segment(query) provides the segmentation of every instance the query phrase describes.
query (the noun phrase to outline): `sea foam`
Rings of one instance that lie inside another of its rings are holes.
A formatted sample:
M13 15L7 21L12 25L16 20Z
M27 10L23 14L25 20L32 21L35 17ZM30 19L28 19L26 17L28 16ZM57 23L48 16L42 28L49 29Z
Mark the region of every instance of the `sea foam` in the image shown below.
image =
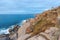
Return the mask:
M0 34L9 34L9 29L13 29L15 25L13 25L8 28L7 29L5 28L0 29ZM26 22L26 20L23 20L19 23L17 24L20 26Z
M14 25L13 25L8 28L7 29L5 28L0 29L0 34L9 34L9 29L13 29L14 27Z

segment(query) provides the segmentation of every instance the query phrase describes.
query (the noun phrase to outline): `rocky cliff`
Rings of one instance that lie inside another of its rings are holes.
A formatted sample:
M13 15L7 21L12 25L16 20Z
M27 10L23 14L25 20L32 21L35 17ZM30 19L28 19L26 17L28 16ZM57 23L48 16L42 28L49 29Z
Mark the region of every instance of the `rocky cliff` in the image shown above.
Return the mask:
M60 7L54 8L46 11L44 12L39 14L37 14L35 18L32 18L28 20L24 25L24 26L22 26L23 27L18 30L18 35L19 35L19 37L18 40L37 40L37 37L34 38L34 36L36 36L42 32L44 32L44 33L47 32L47 33L50 33L47 31L46 30L51 29L52 30L55 30L51 32L52 34L51 35L56 31L56 29L59 29L58 23L59 24L59 17L60 17ZM38 38L39 40L42 40L42 39L39 39L39 37L41 37L41 36L38 36ZM50 38L50 40L52 40L52 38ZM46 36L45 34L42 34ZM25 39L24 37L26 37ZM49 40L49 38L47 38ZM26 27L24 28L24 27ZM57 28L55 29L55 28ZM23 31L21 32L21 31ZM30 39L30 38L32 38ZM28 23L29 22L29 23ZM27 24L26 24L27 23ZM29 25L28 25L29 24ZM25 30L24 30L25 29ZM49 30L50 31L50 30ZM50 35L50 34L49 34ZM49 36L48 36L49 37ZM23 37L23 38L22 37ZM23 38L24 38L24 39Z
M39 14L36 14L35 18L33 18L26 20L27 21L23 23L22 26L19 27L18 25L14 27L14 28L9 30L10 33L8 37L9 37L9 40L60 40L60 7L55 7L57 8L53 8L49 10L43 12ZM6 37L6 36L5 35L5 37Z

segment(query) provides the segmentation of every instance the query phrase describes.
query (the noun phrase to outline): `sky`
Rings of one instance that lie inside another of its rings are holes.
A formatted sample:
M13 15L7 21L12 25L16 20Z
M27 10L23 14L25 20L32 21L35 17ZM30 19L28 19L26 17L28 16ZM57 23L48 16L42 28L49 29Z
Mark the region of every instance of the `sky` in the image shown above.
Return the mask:
M60 0L0 0L0 14L33 14L42 12L51 8L54 7L60 6Z

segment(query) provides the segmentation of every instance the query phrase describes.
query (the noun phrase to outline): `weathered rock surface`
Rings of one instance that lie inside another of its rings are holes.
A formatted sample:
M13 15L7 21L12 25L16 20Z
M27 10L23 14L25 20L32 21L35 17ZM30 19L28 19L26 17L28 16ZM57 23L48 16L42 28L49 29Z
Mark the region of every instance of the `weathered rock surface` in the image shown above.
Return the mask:
M25 21L25 23L23 23L23 25L20 27L19 26L16 26L14 28L9 30L10 33L8 37L7 36L0 37L0 40L60 40L60 7L54 8L50 10L48 10L40 14L37 14L35 18L28 19L27 21ZM9 37L9 38L8 37Z

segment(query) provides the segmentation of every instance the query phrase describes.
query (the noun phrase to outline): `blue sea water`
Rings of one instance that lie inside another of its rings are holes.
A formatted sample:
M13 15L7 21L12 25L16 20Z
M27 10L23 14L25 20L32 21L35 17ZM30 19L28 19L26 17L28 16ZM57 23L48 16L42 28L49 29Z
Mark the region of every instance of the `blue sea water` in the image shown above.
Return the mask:
M31 18L34 18L35 16L35 14L0 14L0 34L7 34L8 33L8 29L13 25L20 23L24 20Z

